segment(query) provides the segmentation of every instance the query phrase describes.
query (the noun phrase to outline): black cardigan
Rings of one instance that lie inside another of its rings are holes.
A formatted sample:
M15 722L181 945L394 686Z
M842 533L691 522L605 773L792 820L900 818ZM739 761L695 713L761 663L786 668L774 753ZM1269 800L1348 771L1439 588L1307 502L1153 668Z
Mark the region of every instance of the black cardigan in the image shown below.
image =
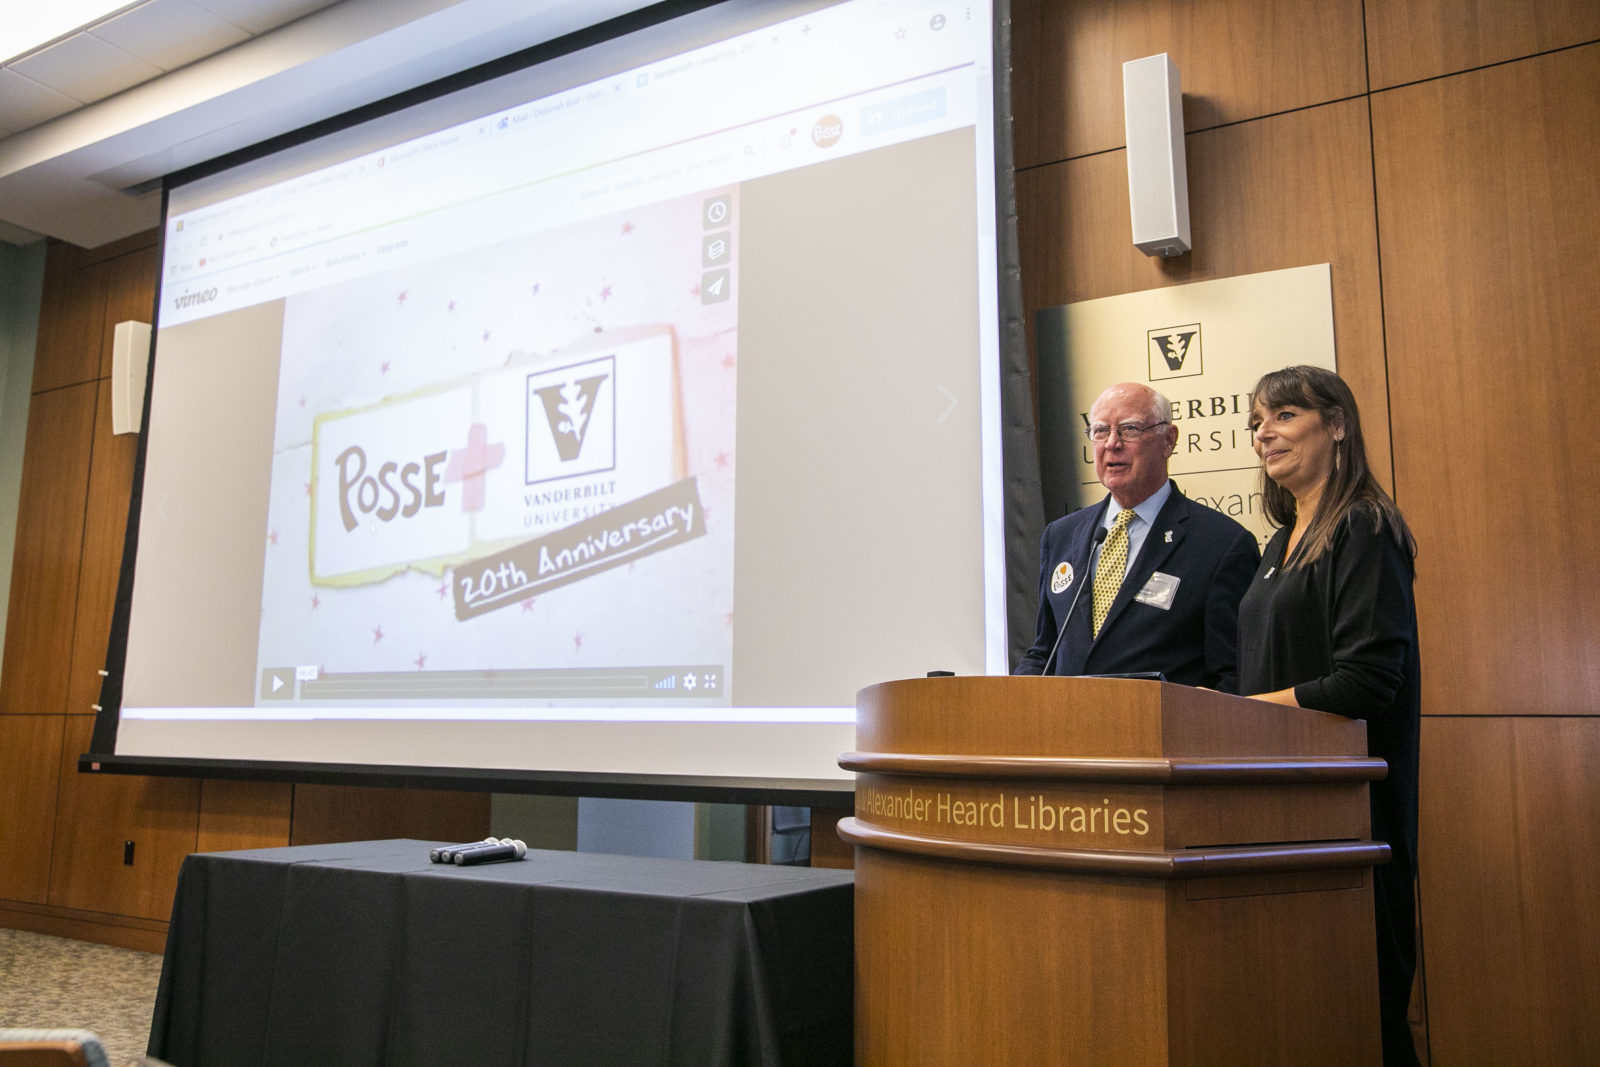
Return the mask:
M1284 569L1284 551L1291 530L1286 527L1274 534L1239 608L1239 693L1253 695L1292 687L1299 706L1367 720L1369 754L1388 761L1389 775L1372 787L1373 838L1387 842L1414 863L1417 831L1417 760L1420 726L1420 680L1412 561L1385 522L1379 529L1376 511L1369 505L1357 505L1336 528L1329 550L1314 564Z

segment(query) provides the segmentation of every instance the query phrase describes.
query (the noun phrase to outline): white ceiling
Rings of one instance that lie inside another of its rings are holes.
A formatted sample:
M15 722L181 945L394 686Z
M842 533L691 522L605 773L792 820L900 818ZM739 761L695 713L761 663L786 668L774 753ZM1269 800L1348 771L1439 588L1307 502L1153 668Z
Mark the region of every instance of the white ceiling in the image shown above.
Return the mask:
M164 175L437 78L645 6L645 0L145 0L0 66L0 239L22 245L47 234L89 248L149 228L159 222L159 193L150 188Z

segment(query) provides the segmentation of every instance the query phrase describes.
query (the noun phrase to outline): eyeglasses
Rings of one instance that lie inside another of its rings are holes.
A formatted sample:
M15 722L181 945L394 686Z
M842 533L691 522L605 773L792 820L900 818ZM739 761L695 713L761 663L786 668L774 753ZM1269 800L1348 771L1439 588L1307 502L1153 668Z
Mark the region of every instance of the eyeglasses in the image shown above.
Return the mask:
M1122 423L1114 427L1102 424L1092 425L1083 431L1086 437L1098 444L1107 443L1114 430L1124 443L1137 442L1144 434L1161 426L1169 424L1167 419L1155 422L1143 425L1132 422Z

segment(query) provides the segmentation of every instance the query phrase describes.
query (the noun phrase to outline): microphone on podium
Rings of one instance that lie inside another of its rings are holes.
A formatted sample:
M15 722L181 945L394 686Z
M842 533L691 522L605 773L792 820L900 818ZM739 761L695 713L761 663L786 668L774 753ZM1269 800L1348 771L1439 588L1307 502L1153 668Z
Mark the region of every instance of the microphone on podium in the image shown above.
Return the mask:
M1067 630L1067 626L1086 585L1090 584L1091 566L1096 550L1106 538L1109 531L1105 526L1097 526L1091 540L1090 552L1086 560L1085 571L1078 584L1078 588L1066 614L1058 627L1058 636L1040 674L1049 676L1052 663L1055 659L1062 640Z

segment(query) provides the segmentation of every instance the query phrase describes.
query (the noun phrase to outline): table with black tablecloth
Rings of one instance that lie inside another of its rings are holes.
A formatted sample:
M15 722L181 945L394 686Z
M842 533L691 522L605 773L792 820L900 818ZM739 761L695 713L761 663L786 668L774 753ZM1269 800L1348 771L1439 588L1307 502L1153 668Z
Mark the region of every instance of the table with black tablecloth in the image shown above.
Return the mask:
M525 860L461 868L429 863L433 842L397 840L190 855L181 870L152 1027L149 1053L181 1067L204 1064L589 1064L848 1063L852 1044L852 877L845 871L530 850Z

